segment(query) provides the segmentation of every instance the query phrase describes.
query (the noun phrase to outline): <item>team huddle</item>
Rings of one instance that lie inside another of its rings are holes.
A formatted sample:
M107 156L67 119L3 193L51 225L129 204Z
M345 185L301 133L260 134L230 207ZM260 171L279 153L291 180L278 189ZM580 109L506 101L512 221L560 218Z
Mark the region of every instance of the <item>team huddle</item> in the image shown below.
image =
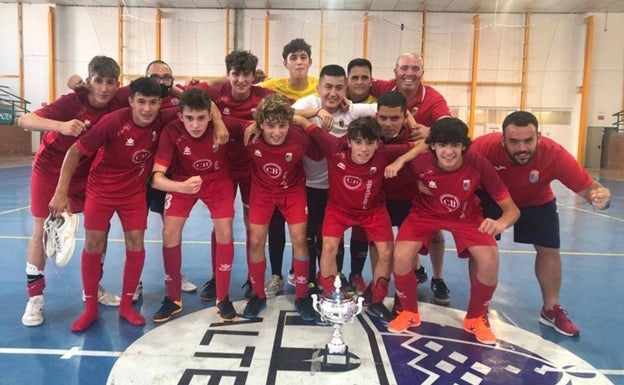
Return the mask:
M436 304L449 305L450 292L443 278L444 230L453 235L459 258L469 258L470 296L463 327L484 345L497 343L488 320L488 308L498 283L499 256L496 240L505 229L513 226L514 242L533 244L536 251L535 269L544 302L538 321L568 336L581 333L560 304L561 272L559 221L551 181L557 179L597 209L609 208L610 192L588 174L562 146L539 134L537 117L526 111L512 112L502 122L502 132L470 139L467 124L452 116L443 95L421 82L425 67L419 54L403 54L397 60L392 81L373 79L371 62L362 58L353 59L346 68L332 63L323 67L318 78L310 76L311 48L303 39L294 39L283 48L283 63L291 76L264 80L256 58L250 51L236 50L226 56L226 78L175 84L172 69L160 59L148 64L145 75L120 88L120 66L111 58L96 55L89 64L87 79L69 79L74 91L17 121L24 129L44 132L31 174L31 210L34 225L26 262L28 302L21 322L28 327L43 324L45 254L46 220L83 212L85 237L81 260L84 311L71 325L72 332L86 331L98 318L98 305L119 306L119 316L135 326L147 321L133 306L142 294L141 275L145 259L144 236L150 209L162 217L162 251L167 295L151 319L163 323L182 312L182 292L198 289L182 275L182 234L188 216L199 199L208 207L213 226L211 238L212 277L204 284L199 298L214 303L222 320L231 322L238 314L229 297L232 269L247 267L246 304L241 314L244 318L257 318L267 306L267 299L283 291L286 281L295 287L294 308L305 322L325 322L312 306L312 294L330 295L338 276L347 295L363 295L367 313L387 325L389 332L400 333L420 325L417 295L418 285L430 279L418 256L430 254L432 269L431 286ZM116 212L123 228L126 251L121 296L110 294L101 284L110 220ZM233 219L239 190L246 233L246 263L234 263ZM291 267L286 280L282 272L286 225L292 245ZM344 275L344 232L351 228L349 276ZM367 255L371 256L372 282L364 281L363 270ZM384 306L392 278L395 288L393 309ZM267 280L267 243L271 272Z

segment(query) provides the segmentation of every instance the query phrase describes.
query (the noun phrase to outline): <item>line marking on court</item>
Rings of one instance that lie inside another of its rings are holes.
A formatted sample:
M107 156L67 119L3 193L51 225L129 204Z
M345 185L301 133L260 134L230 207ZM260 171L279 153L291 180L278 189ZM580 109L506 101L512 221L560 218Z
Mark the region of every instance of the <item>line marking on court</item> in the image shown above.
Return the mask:
M574 206L562 204L563 205L557 205L558 207L567 208L572 210L581 212L594 215L597 216L607 219L616 220L614 221L624 222L624 218L617 217L603 213L604 212L599 212L595 210L594 209L590 210L585 209Z
M560 255L589 256L623 257L624 257L624 253L593 252L582 252L566 251L560 250ZM519 250L499 249L499 254L524 254L531 255L535 254L535 250ZM0 239L15 240L29 240L30 236L6 236L0 235ZM210 241L188 240L184 240L183 244L192 244L207 245L211 243ZM117 238L109 238L107 242L123 243L125 239ZM147 238L143 243L162 243L162 240L156 239L148 240ZM246 242L234 241L234 245L239 246L246 246ZM456 249L452 248L446 248L445 252L456 252ZM76 238L76 240L84 242L85 238ZM286 242L285 246L292 246L291 242ZM345 250L351 247L345 243Z
M68 350L66 349L43 349L21 348L0 348L0 354L29 355L55 355L60 356L60 359L69 359L75 357L119 357L123 352L111 351L82 350L79 346L74 346ZM595 371L607 376L624 376L624 369L596 369Z
M0 215L8 214L11 213L19 211L30 208L30 205L22 207L21 207L5 211L1 212L0 211Z
M0 348L0 354L30 355L55 355L62 359L68 359L77 356L104 357L119 357L122 352L110 351L80 350L82 349L78 346L74 346L68 350L66 349L43 349L21 348Z

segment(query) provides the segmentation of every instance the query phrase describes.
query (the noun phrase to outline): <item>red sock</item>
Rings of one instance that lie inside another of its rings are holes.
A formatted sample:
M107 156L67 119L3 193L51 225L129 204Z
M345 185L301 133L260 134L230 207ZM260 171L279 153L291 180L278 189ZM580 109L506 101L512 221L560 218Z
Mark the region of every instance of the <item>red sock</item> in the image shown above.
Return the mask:
M101 274L100 264L101 258L101 253L89 253L83 250L81 262L81 271L84 291L85 293L85 308L83 312L71 325L71 331L76 332L84 331L90 327L92 323L96 321L98 317L98 285Z
M216 266L217 254L216 247L217 249L216 234L214 230L213 230L211 234L211 260L212 272L212 276L214 279L216 272Z
M475 275L471 283L471 288L470 299L466 315L466 318L476 318L487 314L490 301L497 286L496 284L492 286L487 286L480 282Z
M250 244L249 240L250 238L250 234L249 230L246 230L246 252L247 260L249 260L249 250Z
M407 274L403 275L394 274L396 292L400 300L403 310L418 313L417 290L417 278L411 269Z
M182 257L181 252L181 244L170 248L163 247L163 257L164 269L166 276L165 281L167 289L167 296L173 301L181 301L181 261Z
M381 277L377 279L377 283L371 284L371 290L372 296L371 303L382 303L384 299L388 294L389 278Z
M261 260L263 261L257 262L253 262L249 261L249 277L252 284L252 288L255 295L260 298L265 298L266 296L264 289L265 281L266 263L266 259Z
M310 262L309 258L305 257L305 260L293 258L293 266L295 277L295 299L303 298L307 297L308 291L308 280L309 266Z
M134 251L126 250L126 259L124 267L121 301L119 309L119 316L125 319L130 323L134 325L145 325L145 318L137 311L132 306L132 299L136 288L140 279L145 259L145 251Z
M27 277L28 281L27 282L27 290L29 297L31 297L39 295L43 295L43 292L46 285L45 282L45 278L43 274L40 274L33 280L31 282L30 277Z
M319 285L322 286L324 296L330 296L332 292L334 292L335 288L334 287L335 276L334 275L327 277L323 277L322 274L318 274Z
M223 301L229 294L230 280L234 254L234 246L232 241L226 244L216 243L216 264L217 265L215 274L216 281L217 301Z

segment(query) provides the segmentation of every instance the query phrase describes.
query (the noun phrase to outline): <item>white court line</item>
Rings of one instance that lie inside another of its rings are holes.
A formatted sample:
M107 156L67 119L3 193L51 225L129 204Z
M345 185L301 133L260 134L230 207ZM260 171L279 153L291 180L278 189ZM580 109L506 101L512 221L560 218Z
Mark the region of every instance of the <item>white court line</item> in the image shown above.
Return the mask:
M77 356L102 357L119 357L122 352L108 351L100 351L88 350L84 351L78 346L74 346L68 350L64 349L41 349L19 348L0 348L0 354L31 355L56 355L60 356L60 359L68 359ZM624 370L620 369L595 369L595 372L597 372L607 376L624 376Z
M9 210L1 212L0 211L0 215L2 215L7 214L19 211L30 208L30 205L22 207L21 207L14 209Z
M565 251L561 250L560 253L563 256L567 255L584 256L596 256L619 257L624 257L624 253L593 252L583 252ZM499 249L499 253L503 254L520 254L535 255L535 250L519 250ZM12 236L0 235L0 239L20 240L18 239L29 240L30 236ZM183 244L210 244L210 241L190 240L184 240ZM117 238L109 238L107 242L123 243L125 239ZM145 239L143 243L162 243L162 240L158 239ZM246 245L246 243L241 241L234 241L234 245L241 246ZM446 248L445 252L456 252L456 249L452 248ZM76 238L77 241L84 241L84 238ZM291 246L291 242L286 242L285 246ZM347 244L345 244L345 250L351 247Z
M562 204L562 205L557 204L558 207L568 208L569 209L582 212L584 213L591 214L607 219L616 220L614 221L624 222L624 218L617 217L610 215L604 213L609 211L596 211L595 209L591 209L591 210L581 208L574 206Z
M74 346L68 350L66 349L42 349L20 348L0 348L0 354L32 355L55 355L60 356L61 359L68 359L77 356L104 357L119 357L122 352L108 351L80 350L82 349L78 346Z

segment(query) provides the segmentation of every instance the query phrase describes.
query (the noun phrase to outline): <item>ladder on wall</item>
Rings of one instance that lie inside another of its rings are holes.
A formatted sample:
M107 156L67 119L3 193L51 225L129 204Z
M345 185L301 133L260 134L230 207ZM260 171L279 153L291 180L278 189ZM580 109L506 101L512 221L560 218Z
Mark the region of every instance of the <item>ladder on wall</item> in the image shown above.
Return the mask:
M0 85L0 124L12 125L17 117L29 112L27 106L30 102L10 92L10 88L4 85Z
M620 133L624 131L624 110L623 110L616 113L612 114L612 116L616 117L616 121L611 124L616 127L617 132Z

